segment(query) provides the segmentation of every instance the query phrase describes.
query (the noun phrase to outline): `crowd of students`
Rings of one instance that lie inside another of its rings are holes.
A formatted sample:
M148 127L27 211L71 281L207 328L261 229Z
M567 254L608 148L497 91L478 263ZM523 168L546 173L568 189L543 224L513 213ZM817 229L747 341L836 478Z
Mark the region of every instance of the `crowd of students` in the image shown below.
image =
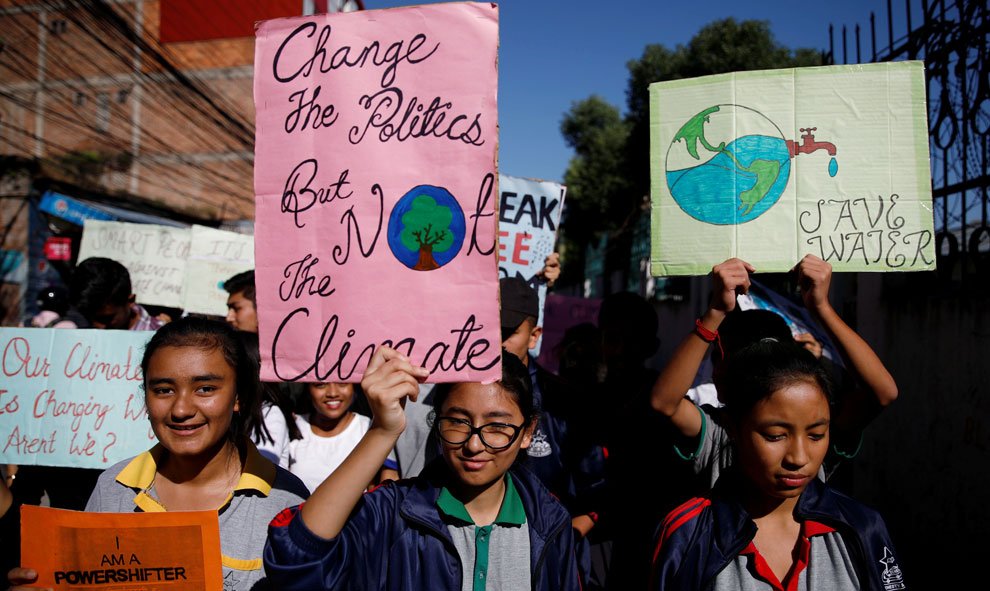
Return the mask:
M841 319L829 303L830 265L809 254L794 269L805 305L834 342L843 363L823 362L820 343L805 334L795 337L783 319L772 312L739 310L736 296L747 293L754 267L735 258L713 268L710 305L691 327L663 327L663 334L685 335L659 375L645 366L658 347L658 321L653 306L634 294L617 294L604 300L597 325L572 326L558 350L561 370L555 375L541 367L531 353L541 335L538 293L522 279L501 279L502 377L498 382L426 385L428 371L393 349L378 347L359 384L271 384L259 382L258 325L253 271L230 278L227 322L188 316L165 323L135 303L126 269L107 258L80 262L65 295L46 292L47 314L34 319L35 326L155 330L142 358L145 400L156 446L101 473L67 468L9 467L0 494L4 541L16 535L16 506L39 502L45 492L53 506L103 512L218 511L225 589L502 589L600 589L891 590L907 588L881 516L825 483L839 465L855 457L870 421L897 398L897 384L869 345ZM15 589L30 589L38 574L14 556L7 579ZM699 368L710 357L716 398L703 403L697 394ZM540 278L551 285L559 273L559 260L552 254Z

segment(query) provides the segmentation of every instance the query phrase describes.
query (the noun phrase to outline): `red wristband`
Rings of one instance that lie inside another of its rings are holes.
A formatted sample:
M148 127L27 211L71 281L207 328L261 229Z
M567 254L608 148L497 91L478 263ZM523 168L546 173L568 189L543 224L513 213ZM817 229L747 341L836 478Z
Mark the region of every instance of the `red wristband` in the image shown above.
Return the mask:
M713 331L704 326L700 318L697 318L695 324L695 332L701 339L708 343L712 343L718 340L719 336L717 329Z
M695 334L700 338L707 343L717 343L718 346L724 360L724 351L722 347L718 331L716 330L713 331L704 326L700 318L697 318L695 325Z

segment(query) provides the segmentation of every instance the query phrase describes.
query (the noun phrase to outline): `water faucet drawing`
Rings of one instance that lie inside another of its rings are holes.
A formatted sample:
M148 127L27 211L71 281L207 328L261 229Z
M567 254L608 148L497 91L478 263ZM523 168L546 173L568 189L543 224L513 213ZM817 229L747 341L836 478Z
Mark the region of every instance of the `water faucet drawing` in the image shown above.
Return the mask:
M811 127L809 128L800 128L802 143L800 144L793 140L786 140L787 147L791 158L793 158L798 154L810 154L816 151L825 149L830 156L836 156L836 148L833 143L816 141L814 137L814 133L818 127Z

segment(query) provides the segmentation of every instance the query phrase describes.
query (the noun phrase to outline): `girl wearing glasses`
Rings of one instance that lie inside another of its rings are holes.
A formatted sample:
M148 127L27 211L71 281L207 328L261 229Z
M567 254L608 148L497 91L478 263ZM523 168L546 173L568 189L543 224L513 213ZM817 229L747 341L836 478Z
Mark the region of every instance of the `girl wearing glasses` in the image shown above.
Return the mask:
M527 470L512 467L521 450L529 446L536 418L528 375L522 363L512 355L503 354L503 380L491 384L463 383L442 386L435 394L434 432L442 443L442 457L428 466L418 478L387 483L367 494L362 493L388 455L405 426L404 400L417 398L419 382L429 374L394 350L383 346L376 351L361 382L374 413L371 427L348 458L319 486L306 504L285 511L272 522L264 557L266 570L275 587L282 589L495 590L525 589L552 590L580 589L571 523L568 513Z

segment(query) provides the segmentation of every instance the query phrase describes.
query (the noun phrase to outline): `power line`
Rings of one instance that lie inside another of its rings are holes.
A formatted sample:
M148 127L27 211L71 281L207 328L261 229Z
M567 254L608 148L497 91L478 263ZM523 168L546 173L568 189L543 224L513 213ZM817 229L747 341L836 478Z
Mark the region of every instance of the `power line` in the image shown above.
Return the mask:
M188 157L177 157L178 160L202 173L221 178L225 181L240 186L239 180L225 175L219 171L195 165ZM81 81L86 89L99 95L100 90L86 81L86 77L73 68L63 59L60 57L57 59L52 59L53 64L56 60L61 68L70 72L82 79ZM138 125L133 127L141 132L148 140L148 145L156 145L167 149L170 145L164 140L149 130ZM107 71L99 65L99 60L94 60L94 63L101 72L105 74L110 81L120 86L125 86L129 83L133 84L134 82L132 75L128 75L126 80L121 81L117 76ZM132 58L124 58L120 52L105 44L102 44L106 49L124 62L128 69L132 71L134 66L130 59ZM122 117L123 120L127 120L129 114L111 100L107 105L108 111L116 111L117 115ZM151 168L153 167L164 168L170 173L175 174L174 169L158 163L142 159L138 162L143 166ZM74 17L70 14L66 14L66 16L74 21L77 26L84 30L92 37L94 32L88 30L84 23ZM80 93L79 87L66 80L63 80L56 83L60 86L68 88ZM69 99L61 94L52 92L52 98L62 100L63 104L72 109ZM161 94L160 84L153 83L144 88L149 90L148 95L150 99L153 94L151 90L157 91ZM253 200L240 194L237 190L233 192L235 197L243 201L253 203ZM15 49L10 52L22 57L22 61L30 65L30 58L26 58L17 50ZM193 124L190 128L198 133L200 130L199 122L189 119ZM34 77L22 68L18 73L30 80ZM99 135L105 140L106 138L101 130L94 128L89 133ZM33 18L39 26L44 26L40 18L32 13ZM148 107L159 104L149 100L141 102ZM21 104L30 110L38 112L33 104ZM51 120L51 114L41 113L49 120ZM250 166L250 162L245 162L246 159L241 159L235 163L244 162ZM30 31L26 31L29 36L34 36L36 32ZM128 142L127 138L120 138L120 142ZM148 108L149 113L153 113L154 109ZM130 151L129 146L124 146L126 151ZM23 30L27 28L17 23ZM200 139L206 139L200 133ZM53 58L58 53L52 53ZM187 119L190 117L183 112ZM167 94L165 101L169 100ZM145 175L139 175L140 179ZM68 121L63 121L63 123L68 123ZM117 147L121 146L118 142Z
M94 130L77 120L57 112L53 112L49 110L43 113L43 117L48 121L61 125L78 127L85 132L92 133ZM0 95L15 104L29 110L33 108L33 104L7 92L0 90ZM150 161L143 164L149 168L153 166L163 169L164 172L174 172L174 170L161 163ZM127 146L121 146L119 143L110 147L120 148L123 153L127 151ZM253 200L241 197L235 195L234 197L253 204ZM64 148L68 152L75 151L70 148ZM191 164L183 160L179 161L185 164ZM9 127L16 129L13 125ZM32 134L37 139L37 135ZM46 143L43 139L41 143ZM146 178L144 182L149 182Z
M7 128L29 139L40 142L48 146L52 146L66 154L72 153L72 149L57 143L51 140L43 138L31 132L21 128L12 126ZM169 191L178 196L200 205L203 203L202 198L180 192L176 187L155 182L149 180L147 184ZM50 158L45 161L72 175L78 172L64 164L53 158ZM20 150L22 146L5 138L0 135L0 140L16 150Z
M209 108L200 110L204 115L212 119L222 128L227 124L229 131L238 133L246 148L253 148L254 131L226 110L219 106L217 101L184 74L154 46L146 40L148 36L140 34L133 28L111 7L102 0L81 0L82 4L90 6L89 12L107 24L121 37L139 47L180 84L198 96ZM113 49L107 49L113 53ZM214 111L211 115L208 111Z
M150 76L134 70L133 55L124 53L106 42L102 36L98 35L96 29L101 29L112 35L117 30L109 28L105 22L84 11L83 13L92 18L92 23L86 23L69 13L63 14L69 19L80 29L100 45L109 55L122 63L125 68L129 82L134 82L133 78L150 78ZM147 88L160 95L165 103L170 103L177 113L180 113L194 125L193 129L198 130L200 125L209 122L208 115L206 121L194 120L186 111L186 107L195 107L200 100L198 96L190 96L172 91L168 85L171 80L165 75L165 80L157 81L151 80ZM237 147L225 144L229 150L238 150L251 149L254 145L245 145L241 138L232 137ZM100 60L93 60L92 64L102 73L108 77L116 80L118 76L101 67ZM217 124L218 129L228 131L227 136L232 135L222 124ZM222 140L218 137L209 139ZM77 73L80 78L85 76ZM74 71L71 67L66 68Z

